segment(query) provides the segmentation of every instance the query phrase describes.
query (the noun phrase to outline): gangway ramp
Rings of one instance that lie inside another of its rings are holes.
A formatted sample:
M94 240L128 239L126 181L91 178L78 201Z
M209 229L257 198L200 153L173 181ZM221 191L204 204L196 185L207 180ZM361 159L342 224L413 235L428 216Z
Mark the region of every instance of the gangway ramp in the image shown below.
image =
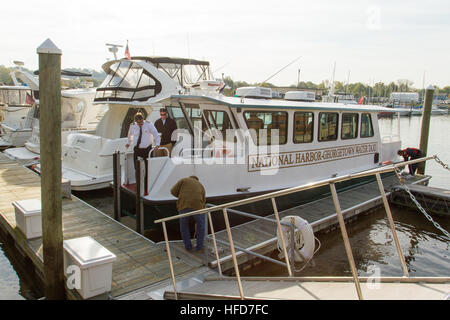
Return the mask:
M242 284L245 294L245 299L274 300L358 300L358 297L352 277L329 278L325 277L321 278L306 277L302 278L242 278ZM373 279L360 277L362 294L365 300L443 300L449 298L450 290L450 278L384 278L377 282ZM208 279L202 283L177 293L180 300L187 299L224 299L237 300L241 299L235 279L215 278L217 279ZM166 291L164 298L169 299L175 299L174 291Z

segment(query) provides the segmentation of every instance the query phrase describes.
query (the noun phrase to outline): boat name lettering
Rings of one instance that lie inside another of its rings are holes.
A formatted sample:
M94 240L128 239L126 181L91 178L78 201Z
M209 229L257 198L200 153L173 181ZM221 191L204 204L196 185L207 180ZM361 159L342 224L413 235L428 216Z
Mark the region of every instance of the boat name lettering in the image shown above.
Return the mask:
M256 171L268 169L281 168L312 164L343 159L358 156L365 155L377 152L377 143L373 143L371 144L367 144L317 150L296 151L279 154L274 153L270 154L250 155L249 158L249 171Z

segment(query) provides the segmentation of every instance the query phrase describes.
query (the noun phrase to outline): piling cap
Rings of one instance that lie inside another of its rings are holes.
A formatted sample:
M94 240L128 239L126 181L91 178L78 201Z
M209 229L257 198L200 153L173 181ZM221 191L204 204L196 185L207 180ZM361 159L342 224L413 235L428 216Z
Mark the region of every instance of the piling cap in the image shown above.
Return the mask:
M427 90L433 90L434 92L435 89L433 85L429 85L427 88Z
M42 43L37 49L37 53L40 54L62 54L62 51L49 39L48 39Z

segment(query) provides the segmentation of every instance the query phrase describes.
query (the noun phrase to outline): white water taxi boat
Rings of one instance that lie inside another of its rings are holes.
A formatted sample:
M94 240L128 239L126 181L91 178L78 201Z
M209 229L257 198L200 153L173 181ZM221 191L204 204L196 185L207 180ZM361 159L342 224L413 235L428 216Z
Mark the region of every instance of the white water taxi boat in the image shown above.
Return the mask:
M133 155L125 149L128 129L136 112L141 110L149 121L155 121L159 116L159 109L164 106L178 125L177 142L172 152L172 157L148 158L148 195L143 194L146 228L151 228L155 219L176 213L174 206L176 200L170 193L170 189L179 179L194 175L198 176L207 191L207 201L211 203L246 197L348 173L353 173L378 167L387 162L399 160L396 152L401 146L401 141L395 137L380 137L377 114L393 110L377 106L346 105L334 103L304 102L241 97L227 97L217 92L218 85L207 78L209 63L183 59L142 57L108 62L103 67L108 76L104 83L97 89L96 103L108 103L109 110L98 127L95 135L70 134L63 150L63 175L72 182L72 189L86 190L108 185L112 178L112 154L116 151L121 151L121 192L122 214L134 214L135 176ZM198 86L189 86L183 83L184 67L190 64L196 64L201 72Z

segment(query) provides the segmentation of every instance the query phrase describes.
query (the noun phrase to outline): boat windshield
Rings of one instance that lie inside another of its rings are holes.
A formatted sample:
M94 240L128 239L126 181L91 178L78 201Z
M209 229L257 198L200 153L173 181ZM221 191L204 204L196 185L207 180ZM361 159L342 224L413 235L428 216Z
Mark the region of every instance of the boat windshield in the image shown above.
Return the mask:
M112 65L107 76L101 86L97 89L96 96L94 101L98 102L105 101L121 101L125 102L136 101L145 101L155 96L161 92L161 83L156 79L140 65L131 61L121 61Z
M31 89L8 89L0 88L0 102L1 102L10 106L31 106L33 101L32 96L33 94ZM28 98L27 100L27 96L28 94Z

